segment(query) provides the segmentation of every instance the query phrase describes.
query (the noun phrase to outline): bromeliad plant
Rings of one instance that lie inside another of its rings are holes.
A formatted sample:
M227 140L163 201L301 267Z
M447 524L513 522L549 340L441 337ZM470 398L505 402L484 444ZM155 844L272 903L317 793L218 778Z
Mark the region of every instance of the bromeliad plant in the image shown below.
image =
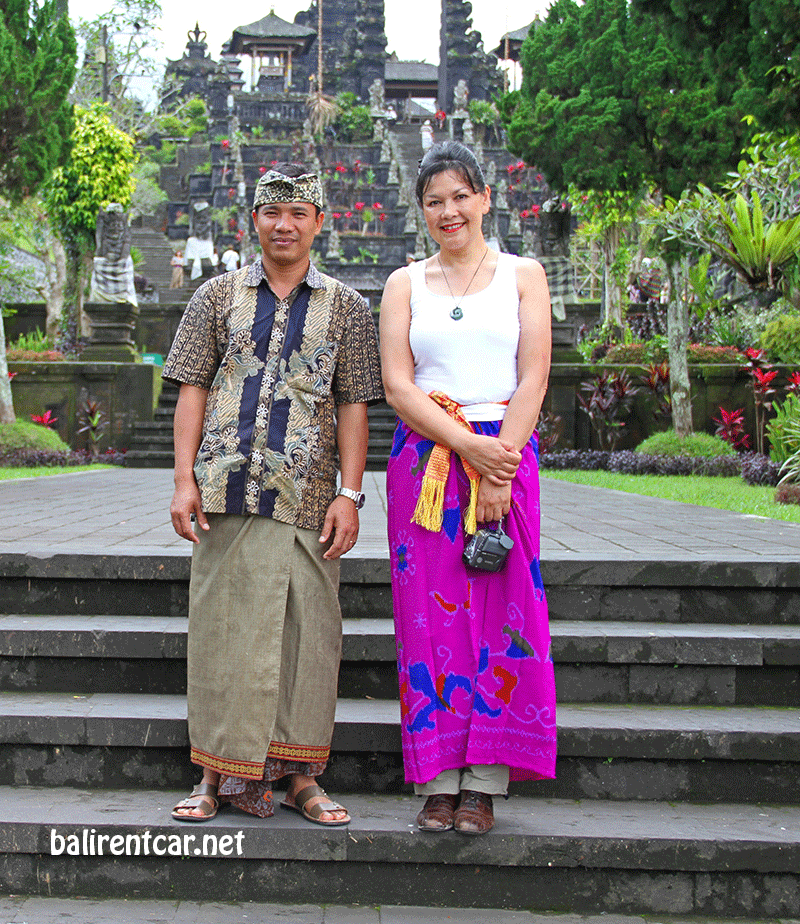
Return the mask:
M85 424L77 432L87 434L91 454L94 459L100 454L100 443L108 426L108 422L101 408L99 401L85 393L82 397L79 415L79 420Z
M578 400L581 408L588 416L597 436L600 449L613 451L622 435L625 422L620 417L628 414L639 389L633 385L625 370L618 372L602 372L593 381L583 382L581 388L587 395L578 394Z
M671 418L672 409L671 404L669 364L665 362L660 363L650 363L646 368L646 374L641 377L641 381L653 394L656 404L654 415L657 421L668 425Z

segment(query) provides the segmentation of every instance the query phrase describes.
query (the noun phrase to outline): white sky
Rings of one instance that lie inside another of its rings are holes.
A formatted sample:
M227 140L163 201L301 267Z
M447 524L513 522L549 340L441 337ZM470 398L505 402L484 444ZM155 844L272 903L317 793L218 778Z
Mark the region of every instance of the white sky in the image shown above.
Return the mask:
M271 8L282 18L292 22L298 10L308 9L311 0L240 0L230 8L216 0L195 0L191 4L178 0L160 0L163 12L160 35L165 56L173 60L182 56L187 40L187 33L198 22L201 29L206 31L209 54L216 60L219 56L221 46L230 36L234 28L259 20L269 13ZM423 60L438 64L440 3L430 0L385 0L387 51L395 51L401 60ZM514 31L531 22L537 12L542 16L551 4L551 0L472 0L473 28L481 32L486 52L496 46L505 31ZM70 19L92 19L111 7L114 0L68 0Z

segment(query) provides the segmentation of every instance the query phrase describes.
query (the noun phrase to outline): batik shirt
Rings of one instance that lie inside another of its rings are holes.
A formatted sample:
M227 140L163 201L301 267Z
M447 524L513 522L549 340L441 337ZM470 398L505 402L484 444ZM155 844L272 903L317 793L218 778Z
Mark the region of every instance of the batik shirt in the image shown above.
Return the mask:
M205 513L257 514L305 528L319 529L336 492L337 465L335 431L336 405L379 401L383 396L375 327L367 304L357 292L310 266L305 278L286 299L278 299L269 286L260 260L237 271L212 278L197 290L186 308L162 374L166 380L209 389L202 438L194 468Z

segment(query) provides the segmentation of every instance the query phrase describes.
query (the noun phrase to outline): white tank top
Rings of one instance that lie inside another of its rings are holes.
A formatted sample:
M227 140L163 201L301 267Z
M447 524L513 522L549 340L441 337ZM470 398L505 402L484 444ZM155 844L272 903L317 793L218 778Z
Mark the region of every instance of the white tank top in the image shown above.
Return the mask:
M517 353L520 329L516 268L518 257L500 252L493 279L484 290L455 299L450 295L438 295L428 289L425 279L425 260L406 266L411 282L411 317L409 339L415 365L415 384L425 392L442 391L463 407L466 420L501 420L505 411L503 403L510 399L517 387ZM456 321L449 315L457 303L464 316Z

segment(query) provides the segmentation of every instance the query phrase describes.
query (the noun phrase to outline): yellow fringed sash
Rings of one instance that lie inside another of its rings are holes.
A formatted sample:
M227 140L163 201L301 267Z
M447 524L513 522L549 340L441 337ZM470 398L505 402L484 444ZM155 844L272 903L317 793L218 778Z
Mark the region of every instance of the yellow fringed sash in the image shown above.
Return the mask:
M451 451L447 446L436 443L432 451L424 472L421 492L411 521L426 529L437 532L441 530L443 521L444 491L449 472ZM477 531L476 513L478 489L481 475L466 460L462 458L462 464L470 482L470 502L464 516L465 531L469 534L473 534ZM467 429L471 428L460 406L443 392L433 391L429 396L454 420Z

